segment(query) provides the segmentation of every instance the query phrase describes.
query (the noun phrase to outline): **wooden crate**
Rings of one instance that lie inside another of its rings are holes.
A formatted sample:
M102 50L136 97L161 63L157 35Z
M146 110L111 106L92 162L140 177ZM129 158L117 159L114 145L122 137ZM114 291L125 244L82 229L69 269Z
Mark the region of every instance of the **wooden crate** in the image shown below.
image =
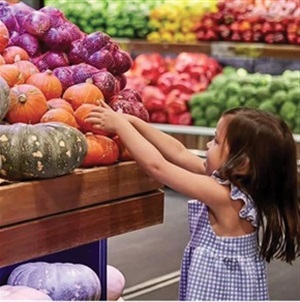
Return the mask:
M11 183L3 183L0 189L0 267L61 251L109 237L163 222L163 208L164 196L161 184L155 181L139 169L135 162L131 161L109 166L87 169L79 169L68 175L51 179Z

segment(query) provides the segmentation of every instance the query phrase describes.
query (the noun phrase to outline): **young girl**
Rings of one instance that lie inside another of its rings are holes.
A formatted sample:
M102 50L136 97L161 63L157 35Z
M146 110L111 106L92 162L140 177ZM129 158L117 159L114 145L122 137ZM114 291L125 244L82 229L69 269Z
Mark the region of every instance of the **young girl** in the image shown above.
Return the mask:
M297 196L297 179L296 146L291 132L284 121L266 112L248 108L231 109L223 114L217 125L214 139L208 143L205 161L190 152L180 142L136 117L115 112L104 103L102 107L98 107L88 116L87 121L93 123L95 127L118 134L122 141L136 161L144 171L160 182L193 199L188 203L191 238L185 250L182 263L180 285L180 300L265 300L269 298L268 292L265 262L277 258L290 263L300 254L300 211Z

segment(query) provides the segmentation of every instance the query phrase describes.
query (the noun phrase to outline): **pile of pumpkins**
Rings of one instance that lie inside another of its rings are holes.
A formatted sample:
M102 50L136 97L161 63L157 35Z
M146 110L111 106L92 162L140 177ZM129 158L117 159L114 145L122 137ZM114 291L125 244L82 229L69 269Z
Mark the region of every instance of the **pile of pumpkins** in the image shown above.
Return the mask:
M0 122L0 177L9 180L20 180L50 178L67 174L79 167L87 168L96 166L109 165L121 160L127 160L131 158L124 146L115 134L93 129L91 124L85 123L85 118L92 109L100 104L104 99L103 93L96 85L86 82L73 85L64 90L60 81L50 69L42 72L30 61L28 53L22 48L18 46L9 46L9 33L5 25L0 20Z
M77 84L64 89L60 81L51 70L41 71L31 62L28 54L22 47L9 45L9 32L4 23L0 21L0 177L11 181L20 180L52 178L70 173L75 169L80 167L85 168L116 163L117 161L132 159L116 134L93 129L91 124L86 124L85 119L89 112L104 100L104 95L98 87L88 82ZM63 263L29 262L16 267L11 273L5 285L0 286L0 300L35 300L96 301L100 299L101 293L101 285L98 275L90 268L81 264ZM114 267L107 265L107 288L108 300L118 300L121 296L125 283L125 279L121 272Z
M87 266L82 264L64 263L49 263L41 262L30 262L22 264L13 269L8 278L7 285L0 286L0 300L33 300L56 301L99 301L101 297L101 283L99 278L95 272ZM107 265L107 301L122 301L121 296L125 286L125 279L123 275L118 269L113 266Z

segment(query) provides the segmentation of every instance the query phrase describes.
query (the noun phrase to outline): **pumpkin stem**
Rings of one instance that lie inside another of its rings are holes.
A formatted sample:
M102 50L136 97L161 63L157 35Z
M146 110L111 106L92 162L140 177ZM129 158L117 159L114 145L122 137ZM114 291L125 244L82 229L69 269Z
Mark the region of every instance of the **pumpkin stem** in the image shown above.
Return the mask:
M24 94L20 94L18 98L18 101L21 103L25 103L27 100L27 96Z
M16 54L14 58L14 61L15 63L21 60L21 58L20 54Z
M51 75L53 74L52 70L48 69L44 72L46 73L44 74Z
M85 82L91 84L93 84L93 82L92 78L87 78Z

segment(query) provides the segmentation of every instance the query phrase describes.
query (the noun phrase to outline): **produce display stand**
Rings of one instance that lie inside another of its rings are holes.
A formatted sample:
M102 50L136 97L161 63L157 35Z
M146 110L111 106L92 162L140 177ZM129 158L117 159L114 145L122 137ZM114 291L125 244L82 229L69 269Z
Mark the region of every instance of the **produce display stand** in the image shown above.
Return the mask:
M71 262L89 265L100 276L105 299L106 291L106 238L158 224L163 222L163 211L164 195L161 184L155 181L141 170L133 160L112 165L88 169L77 169L71 174L46 180L24 181L11 183L4 181L0 187L0 284L5 284L9 274L15 266L25 262L41 260L52 262Z

